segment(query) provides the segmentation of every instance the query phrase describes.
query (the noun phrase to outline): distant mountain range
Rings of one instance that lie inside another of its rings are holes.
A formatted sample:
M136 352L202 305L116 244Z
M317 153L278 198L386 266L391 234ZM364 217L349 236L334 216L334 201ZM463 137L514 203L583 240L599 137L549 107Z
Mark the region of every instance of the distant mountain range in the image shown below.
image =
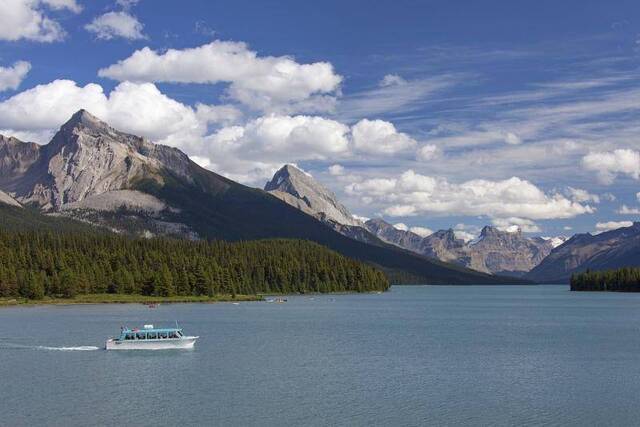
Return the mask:
M475 241L469 242L457 238L453 230L442 230L425 237L420 236L408 230L399 229L381 219L372 219L363 223L354 217L344 205L339 202L334 194L323 186L307 173L292 165L284 165L265 186L265 190L293 206L323 221L340 233L355 239L371 243L378 238L383 241L422 255L445 262L454 263L478 271L490 274L500 274L512 276L521 276L528 272L550 253L554 246L554 241L537 238L527 238L519 231L513 232L501 231L494 227L486 226Z
M370 263L382 269L397 283L466 284L513 283L512 279L489 275L422 256L382 241L354 220L330 192L309 187L302 189L305 177L287 168L270 186L272 193L244 186L200 167L177 149L152 143L145 139L118 131L81 109L66 122L48 144L42 146L5 137L0 137L0 186L3 206L15 214L10 218L19 222L17 202L33 215L33 207L44 213L67 217L121 232L142 236L164 235L192 239L250 240L269 238L294 238L314 241L350 257ZM295 188L286 185L285 180L296 183ZM323 213L314 216L315 209L322 209ZM294 193L297 202L285 195Z
M524 277L537 282L548 283L567 283L572 273L581 272L588 269L595 270L606 270L632 266L640 266L640 222L634 222L632 226L612 230L595 235L587 234L577 234L560 246L556 248L537 266Z

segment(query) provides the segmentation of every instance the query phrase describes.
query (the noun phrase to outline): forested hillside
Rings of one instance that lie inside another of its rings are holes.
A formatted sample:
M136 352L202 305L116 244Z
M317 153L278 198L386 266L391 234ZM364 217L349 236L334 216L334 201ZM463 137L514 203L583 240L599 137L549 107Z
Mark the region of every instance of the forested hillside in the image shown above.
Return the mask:
M389 284L383 273L367 265L344 257L315 243L285 239L230 243L226 242L199 242L165 239L133 239L108 233L99 234L87 232L70 234L62 232L35 230L29 232L5 230L0 230L0 296L23 297L34 299L50 296L72 297L79 294L100 293L116 293L166 296L179 295L201 295L274 293L363 291L386 290Z
M572 291L607 291L630 292L640 292L640 268L632 268L628 267L615 270L599 271L593 271L587 270L587 272L572 274L570 283Z

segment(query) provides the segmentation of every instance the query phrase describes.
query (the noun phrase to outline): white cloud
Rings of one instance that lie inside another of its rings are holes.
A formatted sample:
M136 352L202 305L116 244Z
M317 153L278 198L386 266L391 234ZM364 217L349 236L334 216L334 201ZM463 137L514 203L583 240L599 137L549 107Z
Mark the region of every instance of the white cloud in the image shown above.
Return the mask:
M600 198L598 195L589 193L588 191L583 189L568 186L567 190L569 197L575 202L581 203L588 202L592 202L597 204L600 203Z
M570 226L565 226L564 225L563 230L568 231L572 230L574 228Z
M342 166L338 164L335 164L328 167L328 171L330 175L336 176L340 176L344 174L346 169Z
M120 6L125 9L128 9L137 4L141 0L116 0L116 3Z
M453 227L456 238L464 240L466 242L473 240L478 236L481 230L480 228L474 225L470 225L462 223L458 223Z
M418 235L421 237L426 237L432 234L433 234L433 230L430 229L425 227L416 226L408 228L410 229L408 230Z
M407 83L405 79L400 76L396 74L386 74L380 82L378 86L385 87L397 85L403 85Z
M392 154L414 150L417 144L415 140L403 133L398 132L393 124L389 122L381 120L372 120L364 119L356 123L352 128L353 142L356 150L361 152L381 155Z
M629 207L623 204L619 210L618 209L617 213L625 215L640 215L640 208L636 207Z
M163 53L159 53L146 47L135 52L129 57L99 71L100 76L122 81L188 83L229 83L227 90L230 97L252 108L267 111L285 112L302 111L323 111L333 108L335 100L334 96L343 78L334 72L332 65L327 62L319 62L308 64L300 64L290 57L259 57L256 52L249 50L246 44L240 42L222 41L215 41L199 47L183 49L170 49Z
M23 39L27 40L43 42L52 42L61 40L67 35L58 22L48 17L43 9L43 5L51 9L56 10L67 9L75 13L80 12L81 8L74 0L2 0L0 3L0 40L15 41Z
M25 77L30 70L31 66L29 62L23 61L18 61L10 67L0 67L0 91L4 91L8 89L16 90L18 87Z
M596 229L598 233L599 233L625 227L629 227L633 225L633 222L629 221L610 221L608 222L598 222L596 225Z
M512 132L506 132L504 135L504 139L505 143L512 145L517 145L521 143L522 142L520 137L514 133Z
M162 94L154 85L149 83L139 84L127 82L119 84L107 96L100 85L93 83L81 86L70 80L57 80L50 83L36 86L0 102L0 128L11 129L15 131L49 131L58 127L67 120L76 111L83 108L121 130L148 137L154 140L174 145L196 135L202 135L205 130L192 109Z
M221 124L226 126L239 123L243 116L243 113L237 108L231 105L209 105L200 103L196 105L196 113L199 119L206 123Z
M95 34L98 39L108 40L119 37L131 40L143 39L147 37L143 33L143 24L139 22L135 16L123 11L112 11L96 17L93 21L85 26L86 30Z
M541 231L540 227L534 222L530 220L522 218L514 217L507 218L496 218L491 221L499 230L510 232L516 232L519 230L526 233L532 233Z
M467 181L460 184L449 183L446 179L417 174L412 170L408 170L398 178L384 178L370 179L348 185L344 188L348 195L369 199L387 207L383 211L390 216L410 216L429 213L452 215L487 215L494 218L506 218L515 217L533 220L544 219L570 218L582 214L594 212L593 208L570 200L559 194L547 194L528 181L515 177L500 181L480 180Z
M640 152L629 149L617 149L610 152L593 152L587 155L582 158L582 164L585 169L597 172L599 178L603 183L610 184L613 182L618 174L628 175L637 180L640 179Z
M427 161L431 160L435 158L440 154L438 148L434 145L428 144L421 147L417 150L416 158L421 161Z
M370 218L368 217L358 215L354 214L352 214L352 217L355 219L360 221L364 223L370 220Z
M477 237L477 235L463 230L454 230L454 234L456 238L461 239L466 242L469 242L473 240Z
M636 198L639 202L640 200L640 192L636 193Z
M74 0L42 0L43 3L47 5L54 10L60 10L67 9L75 13L79 13L82 11L82 7Z

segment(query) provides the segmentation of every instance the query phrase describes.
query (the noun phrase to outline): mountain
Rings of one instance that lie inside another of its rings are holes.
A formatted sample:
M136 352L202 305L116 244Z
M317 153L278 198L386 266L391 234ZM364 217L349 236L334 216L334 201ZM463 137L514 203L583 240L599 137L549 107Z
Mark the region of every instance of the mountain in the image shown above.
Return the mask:
M12 197L6 193L0 190L0 204L9 205L7 206L21 207L20 203L18 202Z
M420 254L446 262L452 262L481 272L514 276L521 276L537 265L553 248L554 241L537 238L526 238L519 229L515 232L505 231L489 226L483 228L478 238L470 242L457 238L453 230L441 230L423 238L409 231L399 230L381 219L368 220L365 225L369 231L386 241Z
M555 248L541 263L525 276L528 279L543 283L568 283L572 273L584 271L588 269L595 270L606 270L624 267L640 266L640 222L634 222L632 226L609 231L594 235L588 233L575 235L563 244Z
M311 215L315 215L321 213L328 219L344 225L363 226L362 222L354 218L347 208L338 201L335 194L317 182L312 176L293 165L287 164L281 168L265 186L264 190L293 206Z
M521 275L531 270L543 260L553 249L553 243L539 237L528 238L524 236L520 230L514 231L501 231L494 227L487 226L482 229L479 238L468 244L472 257L472 263L469 267L482 271L486 271L499 274L514 275Z
M266 183L264 190L288 204L317 219L344 236L363 242L380 246L385 243L366 229L363 222L355 218L344 205L339 202L335 194L321 184L310 175L293 165L287 164L277 171L271 180Z
M247 187L200 167L178 149L154 144L145 139L116 130L82 109L60 128L49 144L41 146L8 138L0 139L0 189L15 195L15 199L24 205L39 207L44 212L62 215L130 234L149 236L157 234L196 239L251 240L270 238L294 238L314 241L347 256L380 267L395 283L464 284L512 283L512 279L491 276L423 257L384 243L370 244L349 238L335 231L324 223L262 190Z
M422 237L410 231L397 229L392 225L381 219L376 218L366 221L365 225L366 229L380 238L384 241L417 253L422 253Z

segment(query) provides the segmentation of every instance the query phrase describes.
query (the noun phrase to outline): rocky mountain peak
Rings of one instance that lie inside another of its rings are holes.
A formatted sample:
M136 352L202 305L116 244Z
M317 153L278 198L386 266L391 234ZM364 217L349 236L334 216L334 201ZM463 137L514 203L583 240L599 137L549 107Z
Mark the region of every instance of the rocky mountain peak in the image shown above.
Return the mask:
M113 191L130 189L134 183L149 179L161 183L164 171L170 171L190 182L190 161L185 154L174 148L154 144L140 137L116 130L85 110L79 110L64 124L47 145L34 148L26 143L20 143L9 149L0 145L0 188L13 192L21 203L34 203L46 210L61 210L63 205L80 202L89 197Z
M334 193L329 190L317 181L309 174L294 165L286 164L274 174L273 178L263 188L268 192L295 207L315 216L322 216L341 224L348 225L360 226L363 224L354 218L345 206L340 203Z
M481 231L480 236L481 239L488 238L523 238L522 230L519 227L512 230L511 229L507 230L501 230L496 227L492 226L484 226Z
M62 125L62 128L71 128L84 127L90 129L107 129L111 127L108 124L99 119L84 109L81 109L74 113L71 117L66 123Z

